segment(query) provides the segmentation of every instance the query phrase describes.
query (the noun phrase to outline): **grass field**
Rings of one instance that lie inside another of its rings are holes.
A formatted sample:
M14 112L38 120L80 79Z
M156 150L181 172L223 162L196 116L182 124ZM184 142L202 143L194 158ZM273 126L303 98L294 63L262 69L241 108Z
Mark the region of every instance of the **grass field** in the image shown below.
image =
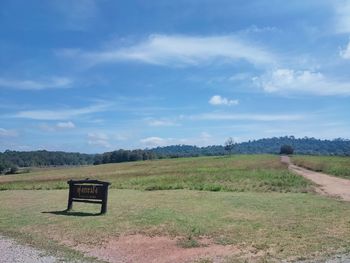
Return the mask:
M248 156L188 158L130 163L40 171L33 173L1 177L1 189L8 189L0 192L0 233L32 241L35 245L46 249L63 251L70 258L79 257L79 253L67 248L63 243L92 245L98 246L105 241L119 236L138 233L151 236L183 237L194 242L183 244L181 246L195 246L197 240L204 236L210 238L217 244L233 244L247 252L258 256L254 259L269 261L273 260L314 258L336 253L344 253L350 251L350 203L316 195L312 192L310 183L301 177L289 173L286 166L280 164L278 156L266 155ZM64 211L67 201L67 190L58 188L66 188L66 179L86 177L104 179L112 182L113 186L109 194L109 210L105 216L94 216L100 210L98 205L75 203L73 212L68 214ZM226 262L242 262L233 256ZM162 189L164 191L144 191Z
M21 234L29 234L39 240L58 240L69 241L74 244L100 244L103 240L123 234L142 233L148 235L191 236L195 239L203 235L213 238L216 243L223 244L233 244L245 247L248 251L252 247L259 251L268 251L270 257L279 259L286 258L307 258L314 255L331 253L337 251L346 251L350 246L350 204L310 194L290 193L286 194L274 193L237 193L178 190L174 191L159 191L149 192L133 190L111 190L109 197L109 213L104 216L89 216L88 212L97 213L100 207L94 205L80 204L74 204L75 216L69 216L62 212L65 208L68 194L64 190L22 191L0 191L0 200L13 200L9 202L2 202L0 206L0 232L9 232Z
M277 156L267 155L239 155L241 156L223 157L211 157L189 158L147 161L116 164L110 164L67 169L57 169L38 171L31 173L0 177L0 190L29 189L64 189L68 188L66 181L70 179L88 178L95 178L103 180L107 180L112 183L111 187L121 189L156 190L184 189L195 190L222 191L243 191L266 192L276 191L283 192L306 192L310 190L310 184L300 177L292 174L288 172L285 166L281 164Z
M311 170L322 172L341 177L348 179L350 179L350 157L338 157L328 156L294 156L292 159L295 164Z

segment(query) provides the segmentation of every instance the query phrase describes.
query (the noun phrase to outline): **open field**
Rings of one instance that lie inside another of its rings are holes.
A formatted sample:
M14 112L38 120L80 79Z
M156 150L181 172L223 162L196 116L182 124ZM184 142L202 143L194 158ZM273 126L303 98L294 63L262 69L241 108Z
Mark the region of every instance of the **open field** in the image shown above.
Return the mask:
M314 171L321 172L345 178L350 180L350 157L328 156L294 156L291 161L297 165Z
M166 238L161 244L174 241L174 245L166 250L157 252L160 258L169 256L174 250L184 255L189 251L222 251L218 255L224 256L224 262L265 262L324 257L337 253L347 253L350 249L350 203L317 195L312 192L312 184L303 178L288 172L287 166L280 164L278 156L266 155L247 156L189 158L103 165L99 166L39 171L32 173L0 177L1 189L9 189L0 192L0 233L14 237L50 251L58 250L71 259L79 258L82 254L73 250L89 251L91 256L96 256L103 246L104 251L122 248L133 248L130 253L138 254L146 244L136 248L134 239L132 243L128 237L140 239L149 238L147 242L151 242L149 249L140 257L144 259L152 254L158 243L151 243L159 238ZM75 203L71 213L64 212L67 202L67 190L66 181L71 178L84 178L86 177L104 179L113 183L109 193L109 203L108 214L98 217L99 205ZM130 262L143 262L133 258ZM162 189L164 191L143 191ZM132 255L122 254L126 258Z
M245 191L268 192L274 191L285 192L306 192L310 190L310 183L298 176L291 174L286 168L286 166L280 163L278 156L268 155L240 155L229 157L211 157L187 158L147 161L113 164L109 164L97 166L88 166L77 168L44 170L31 173L0 177L0 190L27 189L64 189L68 188L66 181L70 179L87 178L92 178L110 181L113 188L123 189L156 190L184 189L195 190L222 191Z
M67 192L63 190L22 191L0 191L0 197L3 201L0 205L0 232L24 233L29 234L40 240L50 240L63 241L73 246L78 244L99 246L102 242L118 236L139 233L152 236L156 235L173 237L180 236L196 240L201 236L212 238L214 243L223 244L233 244L248 253L252 251L256 254L279 259L286 258L307 258L319 253L324 254L340 251L345 251L350 248L350 204L310 194L290 193L286 194L274 193L238 193L195 191L184 190L147 192L134 190L116 190L110 190L109 203L109 213L104 216L90 216L87 212L98 213L98 205L75 204L74 212L70 217L62 211L66 208Z

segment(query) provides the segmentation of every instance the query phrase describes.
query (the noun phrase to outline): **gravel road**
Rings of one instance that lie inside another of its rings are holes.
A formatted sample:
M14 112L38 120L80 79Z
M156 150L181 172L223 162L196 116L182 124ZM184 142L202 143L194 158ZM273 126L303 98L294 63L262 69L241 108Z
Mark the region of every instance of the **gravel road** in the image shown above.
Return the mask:
M0 235L0 263L14 263L18 262L23 263L52 263L59 262L59 260L52 256L48 256L43 253L43 251L40 251L32 247L26 245L22 245L17 243L13 240L6 237Z

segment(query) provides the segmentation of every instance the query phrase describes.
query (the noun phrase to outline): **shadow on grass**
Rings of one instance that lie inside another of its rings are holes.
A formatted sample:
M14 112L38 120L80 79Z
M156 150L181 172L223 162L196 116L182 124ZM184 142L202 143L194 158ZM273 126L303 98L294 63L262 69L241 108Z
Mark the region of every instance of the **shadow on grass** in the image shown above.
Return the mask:
M81 212L77 212L71 211L64 210L60 211L45 211L40 213L47 213L56 215L73 216L85 217L88 216L96 216L103 215L100 213L91 213Z

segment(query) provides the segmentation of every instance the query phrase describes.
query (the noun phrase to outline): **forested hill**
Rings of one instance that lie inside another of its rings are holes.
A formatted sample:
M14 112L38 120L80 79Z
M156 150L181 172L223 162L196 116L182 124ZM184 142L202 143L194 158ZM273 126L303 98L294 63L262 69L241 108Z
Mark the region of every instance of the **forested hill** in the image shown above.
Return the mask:
M32 151L24 152L8 150L0 154L0 173L8 170L12 167L47 166L74 165L97 164L122 162L153 159L214 155L224 155L228 153L223 146L219 145L201 147L186 145L175 145L143 150L118 150L101 154L88 154L45 151ZM321 140L313 138L296 138L292 136L285 137L261 139L235 144L232 153L249 154L258 154L263 153L278 154L282 145L289 145L293 147L295 154L328 155L350 156L350 140L341 139L329 140Z
M293 147L295 154L324 155L329 155L350 156L350 140L343 139L327 140L323 140L305 137L306 138L296 138L293 136L280 137L267 138L245 142L235 144L232 153L241 154L261 154L265 153L274 154L279 154L281 145L289 145ZM185 145L176 145L172 146L158 147L150 150L158 155L174 157L189 156L214 155L223 155L227 153L222 145L214 146L201 147Z
M257 140L240 143L236 145L235 151L238 153L243 153L247 154L254 153L273 153L271 154L279 153L281 145L291 145L294 149L294 153L297 154L322 155L329 155L350 156L350 140L340 138L332 140L323 140L312 138L305 137L303 138L295 138L294 136L278 137Z

